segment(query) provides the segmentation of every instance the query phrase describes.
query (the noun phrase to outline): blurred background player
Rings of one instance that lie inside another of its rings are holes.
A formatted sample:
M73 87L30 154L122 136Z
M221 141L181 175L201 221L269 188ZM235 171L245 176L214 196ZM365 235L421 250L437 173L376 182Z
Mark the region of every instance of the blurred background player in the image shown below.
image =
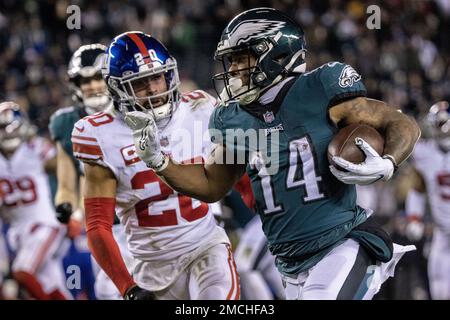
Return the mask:
M57 179L58 185L55 200L56 209L58 220L64 224L69 224L69 237L74 238L81 232L81 223L84 223L84 214L80 195L83 191L79 189L83 184L83 176L81 163L74 157L72 149L71 134L75 123L85 116L99 112L112 104L106 85L102 77L101 69L105 55L106 47L101 44L89 44L82 46L76 50L70 60L67 72L74 105L60 109L51 117L49 127L52 138L56 143L57 149ZM94 263L96 271L95 294L98 299L120 299L121 296L107 275ZM130 271L133 263L132 258L128 251L124 231L118 220L115 219L113 233ZM89 256L88 252L78 252L79 261L86 261L80 266L83 270L83 274L89 276L90 264L85 260ZM76 253L76 245L81 238L76 238L71 252ZM78 213L72 216L73 211ZM68 257L69 263L72 257Z
M432 299L446 300L450 299L450 107L448 101L440 101L432 105L426 118L424 131L428 134L428 139L420 140L413 153L413 163L417 177L414 187L409 191L406 201L406 211L410 221L407 227L407 234L412 238L420 239L425 231L423 220L426 209L427 197L429 204L434 225L433 235L428 263L428 272L430 291Z
M47 299L70 299L71 295L66 288L66 283L62 267L61 254L59 250L66 230L58 224L50 198L51 194L45 169L52 166L51 162L55 156L55 150L50 142L35 135L35 129L28 121L25 115L14 102L2 102L0 106L0 187L3 193L3 206L0 210L1 219L10 224L8 232L8 241L15 254L11 269L12 275L17 282L25 289L31 298L42 300Z
M58 186L55 198L55 203L59 221L66 224L68 223L73 212L79 208L79 178L81 173L80 164L73 156L72 146L70 138L73 126L78 120L89 114L101 111L112 102L107 93L106 85L101 75L101 67L105 53L106 47L100 44L82 45L73 55L70 60L67 72L74 105L59 109L50 119L49 129L53 139L56 143L57 151L57 170Z
M227 234L216 223L209 205L175 192L171 189L135 155L132 132L123 120L123 111L138 110L153 114L156 119L161 138L158 142L164 150L178 161L199 162L208 154L211 143L206 135L209 117L213 110L216 100L203 91L194 91L180 97L178 71L176 61L158 40L141 32L127 32L116 37L109 46L103 72L115 105L101 113L86 117L75 124L72 139L75 156L83 162L86 179L84 194L88 240L93 256L111 278L125 299L136 300L163 299L239 299L239 282ZM132 277L126 268L111 231L115 211L127 230L128 245L137 263Z
M3 235L3 227L1 219L0 220L0 300L4 299L3 298L3 281L4 277L7 273L9 268L9 259L5 241ZM3 204L3 193L1 187L0 190L0 211Z

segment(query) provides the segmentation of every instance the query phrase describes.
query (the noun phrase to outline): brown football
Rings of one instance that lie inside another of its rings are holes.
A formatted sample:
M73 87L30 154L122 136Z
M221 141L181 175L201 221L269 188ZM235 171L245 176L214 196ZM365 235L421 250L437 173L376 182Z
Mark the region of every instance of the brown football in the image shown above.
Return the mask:
M351 124L339 130L328 145L328 162L338 168L340 167L334 163L332 159L333 156L339 156L348 161L355 163L362 163L365 159L365 155L361 149L355 144L355 138L359 137L365 140L369 144L381 155L384 148L384 139L380 133L374 128L370 126L362 124Z

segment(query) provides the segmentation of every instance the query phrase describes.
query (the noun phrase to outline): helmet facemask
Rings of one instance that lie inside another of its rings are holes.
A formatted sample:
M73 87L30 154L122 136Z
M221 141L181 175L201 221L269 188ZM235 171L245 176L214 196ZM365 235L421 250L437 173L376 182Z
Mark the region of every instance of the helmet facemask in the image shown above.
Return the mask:
M180 84L176 61L170 58L163 66L159 63L155 62L141 66L139 72L127 75L120 79L110 77L109 82L109 87L115 91L116 95L120 97L120 101L118 101L119 109L122 113L133 111L152 112L155 119L158 125L164 125L170 120L173 111L179 101L179 97L178 88ZM145 96L138 96L136 92L148 86L148 82L158 78L159 76L163 76L166 84L166 90L156 94Z
M80 76L73 80L72 83L73 89L78 99L86 110L87 114L92 114L104 110L112 101L107 88L106 83L103 91L91 94L84 92L85 90L82 89L83 84L85 83L89 84L92 80L103 81L101 73L97 73L92 76L88 77L82 77Z
M253 80L260 72L256 65L256 58L249 49L242 49L222 54L222 55L215 58L220 61L225 71L214 76L213 81L215 89L218 95L223 102L226 102L230 100L238 100L243 104L249 104L259 97L260 88L256 86ZM239 64L246 63L246 67L241 68L230 71L234 59L238 59L237 63ZM216 82L222 83L223 87L222 91L219 95L219 89Z
M248 46L241 48L237 47L228 49L221 53L217 51L215 59L221 61L225 72L215 75L213 78L216 91L224 103L233 100L238 100L241 104L246 105L256 100L260 95L260 93L275 85L291 73L304 73L306 68L306 63L304 63L306 49L302 48L293 55L277 47L277 43L283 34L280 32L273 37L257 41ZM249 67L230 72L231 56L241 52L248 52L248 63ZM238 72L247 72L249 79L247 83L243 84L233 76ZM225 87L220 95L217 89L216 81L222 81ZM253 56L256 60L254 65L250 67L250 56Z

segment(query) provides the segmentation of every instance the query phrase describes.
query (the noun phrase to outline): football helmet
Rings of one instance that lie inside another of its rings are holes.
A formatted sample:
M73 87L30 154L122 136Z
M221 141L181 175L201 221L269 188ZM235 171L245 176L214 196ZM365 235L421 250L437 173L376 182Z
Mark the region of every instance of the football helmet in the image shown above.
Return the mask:
M133 111L152 112L157 124L166 123L170 120L173 111L180 99L179 88L180 83L176 59L171 55L164 45L155 38L141 32L133 31L121 34L114 38L107 51L107 57L102 72L117 108L123 113ZM137 83L144 83L163 74L166 84L166 91L160 92L156 94L137 97L135 87ZM155 101L163 99L162 105L158 105Z
M91 44L87 45L84 45L77 49L69 61L68 72L70 87L72 91L74 100L79 103L85 108L87 113L91 114L103 110L112 101L107 91L103 94L98 94L95 96L88 96L84 95L81 89L81 84L83 79L92 78L102 80L101 70L106 53L106 46L99 44Z
M0 149L7 153L14 152L19 147L21 143L35 134L36 130L35 126L31 125L26 115L16 103L9 101L0 103Z
M435 139L440 147L446 152L450 151L450 106L449 102L445 101L439 101L431 106L428 113L426 117L426 125L431 137Z
M274 85L293 73L304 73L306 69L305 57L306 53L306 44L303 29L292 19L280 11L269 8L256 8L244 12L238 15L227 25L222 34L215 53L215 59L222 62L224 72L214 75L213 80L216 91L224 103L233 100L237 100L242 104L248 104L256 100L262 91ZM256 59L256 65L238 70L230 71L232 56L242 52L250 54ZM237 72L248 72L249 80L247 84L243 84L242 80L235 76ZM224 90L219 94L217 83L223 82Z

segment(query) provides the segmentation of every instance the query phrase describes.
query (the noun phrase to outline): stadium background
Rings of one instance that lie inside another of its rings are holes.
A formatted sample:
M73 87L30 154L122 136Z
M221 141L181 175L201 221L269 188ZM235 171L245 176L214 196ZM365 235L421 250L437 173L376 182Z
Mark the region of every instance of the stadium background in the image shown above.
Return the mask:
M40 135L48 136L48 123L50 115L57 109L71 104L71 98L66 79L67 64L72 53L82 44L100 42L107 45L116 34L131 30L141 30L160 39L177 59L184 88L201 88L215 94L210 77L219 70L213 59L215 47L225 25L236 14L251 7L267 6L279 9L294 17L304 27L308 47L307 62L310 70L326 62L337 60L351 64L361 73L370 97L385 101L420 119L432 103L441 100L450 100L450 43L447 38L450 27L450 0L389 0L385 1L335 0L322 1L294 0L277 1L203 0L165 1L151 0L117 1L81 1L49 0L45 1L1 0L0 8L0 100L13 100L27 110L31 119L38 126ZM392 233L398 242L409 242L404 234L405 220L403 209L410 168L406 164L391 183L373 185L366 190L377 216ZM432 230L431 221L424 238L417 243L419 250L417 255L404 259L396 280L389 283L378 298L428 299L426 276L426 255ZM81 29L69 30L65 24L69 15L66 11L69 5L78 5L81 10ZM368 29L365 22L370 15L365 11L369 5L378 5L381 9L381 29Z

